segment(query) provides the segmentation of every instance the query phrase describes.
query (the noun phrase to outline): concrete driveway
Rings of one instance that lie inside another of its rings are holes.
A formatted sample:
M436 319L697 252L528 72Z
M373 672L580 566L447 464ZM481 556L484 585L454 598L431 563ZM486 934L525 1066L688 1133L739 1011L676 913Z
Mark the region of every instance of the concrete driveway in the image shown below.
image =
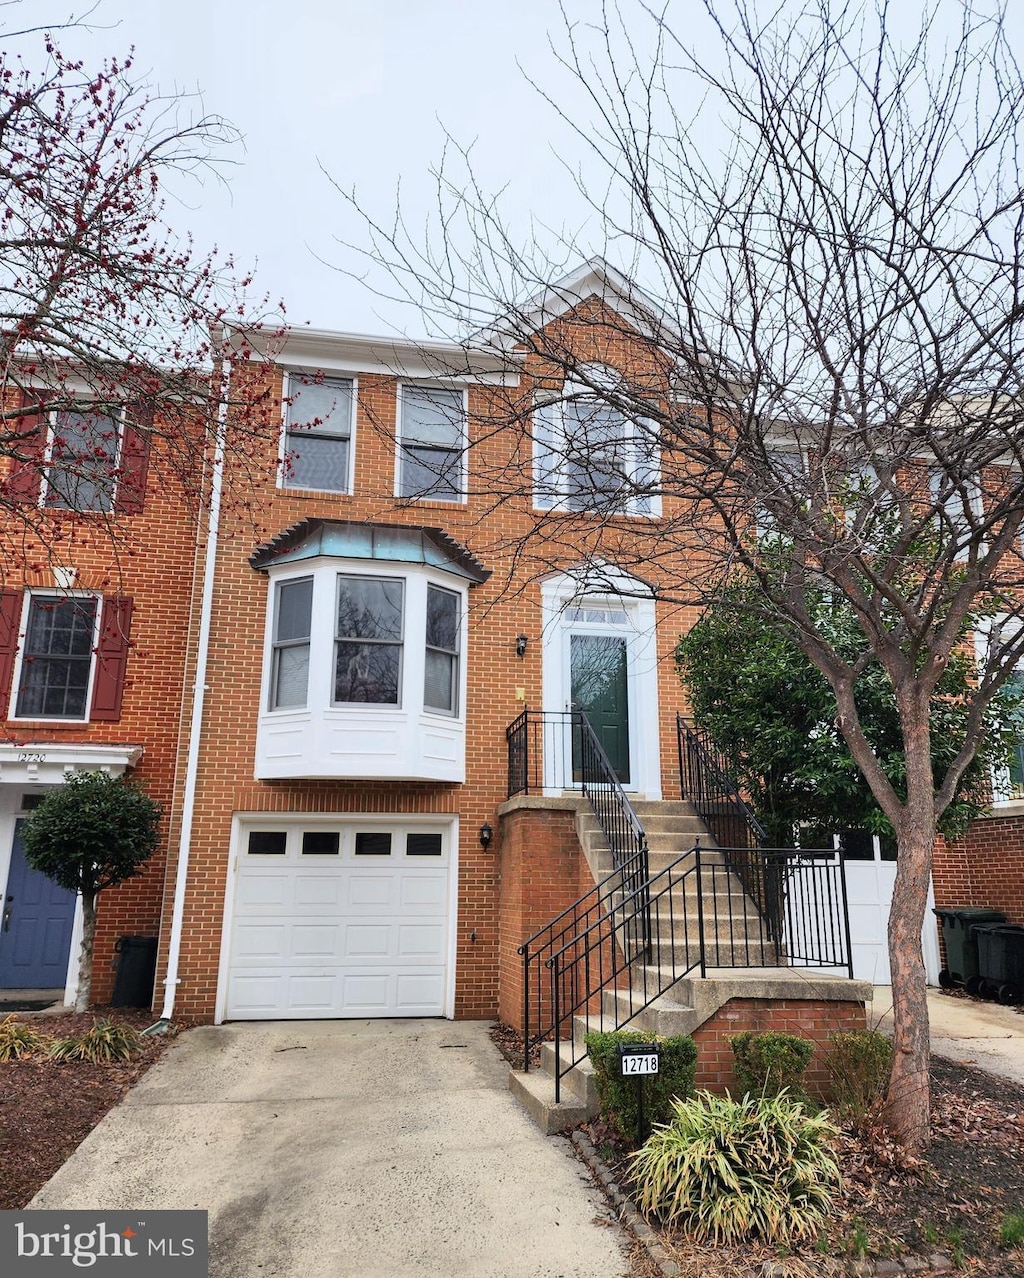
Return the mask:
M1024 1013L1013 1007L955 996L930 987L928 1001L932 1052L940 1056L979 1067L995 1075L1024 1084ZM892 1033L892 990L887 987L876 987L868 1018L871 1025Z
M628 1270L621 1231L566 1142L541 1136L508 1094L506 1066L480 1023L424 1020L251 1023L194 1029L183 1036L118 1107L114 1108L30 1205L42 1208L202 1208L210 1210L211 1275L215 1278L374 1278L463 1278L622 1278Z

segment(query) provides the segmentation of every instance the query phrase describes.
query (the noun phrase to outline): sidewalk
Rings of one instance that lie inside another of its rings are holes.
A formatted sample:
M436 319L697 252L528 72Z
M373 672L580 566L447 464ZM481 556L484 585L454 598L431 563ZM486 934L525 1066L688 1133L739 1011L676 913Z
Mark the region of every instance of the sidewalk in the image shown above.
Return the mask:
M1024 1014L1013 1007L956 995L929 988L928 999L932 1052L939 1056L983 1069L994 1075L1024 1084ZM892 1032L892 994L889 986L877 986L868 1009L868 1026Z

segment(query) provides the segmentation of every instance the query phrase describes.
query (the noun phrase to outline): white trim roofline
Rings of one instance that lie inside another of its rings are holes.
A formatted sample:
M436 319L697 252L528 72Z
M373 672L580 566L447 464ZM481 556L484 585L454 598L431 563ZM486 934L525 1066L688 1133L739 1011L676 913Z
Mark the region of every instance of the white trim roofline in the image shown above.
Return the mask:
M655 341L667 338L677 342L682 339L679 327L666 309L647 294L635 283L600 256L595 256L570 273L548 284L514 309L514 326L510 326L508 318L498 317L493 324L475 332L471 340L484 346L509 348L520 341L523 331L538 331L553 320L560 318L591 297L596 296L642 334Z
M256 359L287 366L351 373L378 371L402 378L517 386L523 355L498 346L478 343L473 338L470 343L363 334L302 327L262 331L229 328L213 338L223 337L229 349L236 353L245 348L252 350Z

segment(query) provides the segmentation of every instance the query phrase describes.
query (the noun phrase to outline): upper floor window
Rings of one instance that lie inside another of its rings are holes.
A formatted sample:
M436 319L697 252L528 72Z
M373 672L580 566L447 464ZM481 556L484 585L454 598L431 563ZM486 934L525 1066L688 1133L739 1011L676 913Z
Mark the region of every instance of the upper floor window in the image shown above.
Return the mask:
M566 510L643 515L657 514L657 447L653 422L630 419L613 407L592 397L576 396L560 403L537 406L534 411L534 505L541 509L561 508Z
M466 445L466 402L463 390L404 384L400 387L399 424L398 495L407 498L427 498L440 501L461 501L464 489L463 461Z
M45 506L58 512L135 514L143 509L148 471L153 412L150 404L130 404L120 408L93 407L86 403L74 408L47 409L44 391L25 394L26 415L18 421L18 456L7 480L7 494L14 501Z
M355 397L353 380L328 377L318 382L293 373L288 380L288 403L286 411L282 481L284 487L347 493L351 491L352 431Z
M18 719L100 720L115 721L121 717L133 603L129 596L102 597L91 593L56 593L7 590L0 592L0 702L4 702L13 683L9 711Z
M80 511L111 511L113 507L121 433L121 421L105 413L89 411L60 411L53 414L46 477L45 504L53 508Z
M29 597L16 710L17 717L85 720L90 683L98 601L95 596L51 596L35 594Z
M340 575L338 581L335 680L333 698L334 703L400 704L401 696L404 595L404 582L399 579Z
M981 496L978 486L973 480L965 479L959 481L939 466L932 466L928 470L929 493L942 540L950 539L957 551L966 551L972 535L972 523L976 523L983 515Z

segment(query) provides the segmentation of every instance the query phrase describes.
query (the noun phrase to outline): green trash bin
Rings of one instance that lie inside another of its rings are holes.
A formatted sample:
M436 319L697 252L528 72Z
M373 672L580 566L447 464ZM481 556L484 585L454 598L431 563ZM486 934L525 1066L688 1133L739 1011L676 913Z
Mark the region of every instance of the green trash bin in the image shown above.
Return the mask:
M977 943L982 992L1004 1004L1019 1003L1024 995L1024 926L1001 923L973 924L971 930Z
M972 994L980 993L981 987L977 939L970 929L974 924L1005 923L1006 915L998 910L978 907L963 907L952 909L933 909L941 923L943 939L945 944L947 965L939 974L939 983L945 989L961 984Z

